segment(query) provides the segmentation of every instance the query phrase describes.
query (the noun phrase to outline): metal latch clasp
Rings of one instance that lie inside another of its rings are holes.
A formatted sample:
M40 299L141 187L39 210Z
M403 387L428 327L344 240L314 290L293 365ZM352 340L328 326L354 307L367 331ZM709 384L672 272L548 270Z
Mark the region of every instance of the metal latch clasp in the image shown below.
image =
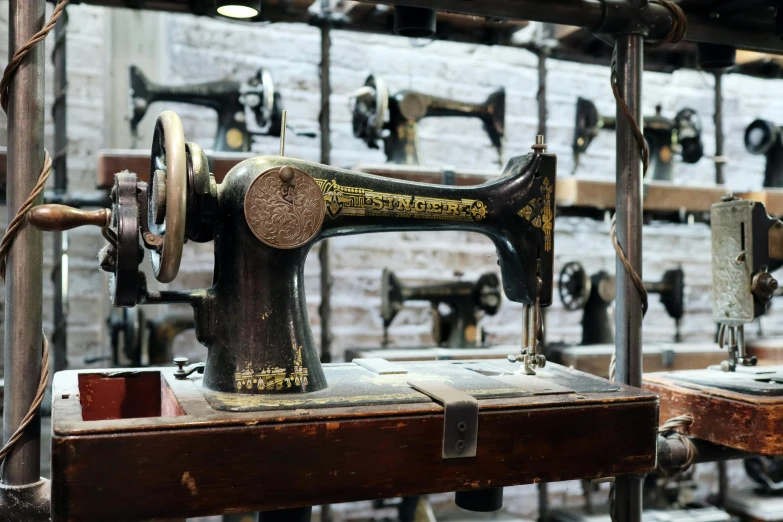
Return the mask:
M409 386L433 399L444 406L444 420L442 458L445 459L475 457L477 453L477 442L479 411L477 399L466 393L441 382L433 381L414 380L407 382Z

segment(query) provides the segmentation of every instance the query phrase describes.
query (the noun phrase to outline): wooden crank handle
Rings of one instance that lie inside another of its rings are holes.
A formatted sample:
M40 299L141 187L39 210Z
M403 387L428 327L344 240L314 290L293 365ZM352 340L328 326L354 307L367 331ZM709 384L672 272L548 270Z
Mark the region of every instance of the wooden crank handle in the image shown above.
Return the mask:
M111 210L106 208L93 211L84 211L69 206L56 204L47 204L34 207L27 215L27 221L36 228L45 231L65 231L82 226L91 225L97 226L103 228L109 226L111 218Z

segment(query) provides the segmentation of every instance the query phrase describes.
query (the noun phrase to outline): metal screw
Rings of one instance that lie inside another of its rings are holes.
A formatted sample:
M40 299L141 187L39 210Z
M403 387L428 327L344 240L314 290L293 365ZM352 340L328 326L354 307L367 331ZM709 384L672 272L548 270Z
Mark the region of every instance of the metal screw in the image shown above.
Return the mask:
M741 198L736 197L731 193L729 193L721 197L721 201L724 202L729 202L734 201L739 199Z
M779 286L777 281L773 276L766 272L762 272L753 277L751 290L756 296L762 299L767 299L772 296Z
M175 357L173 361L178 367L178 371L183 372L185 367L188 363L189 362L187 358L185 357Z
M295 173L293 169L289 166L282 166L279 172L279 176L281 180L285 183L290 183L294 179Z
M458 452L462 452L464 449L464 444L463 440L458 440L455 447Z
M535 144L530 148L532 148L534 152L541 153L545 152L547 148L547 146L544 142L544 136L542 135L537 135Z
M460 433L465 432L467 428L467 426L465 422L459 422L457 428Z
M508 361L513 363L516 362L517 362L518 358L515 354L509 354L507 357Z

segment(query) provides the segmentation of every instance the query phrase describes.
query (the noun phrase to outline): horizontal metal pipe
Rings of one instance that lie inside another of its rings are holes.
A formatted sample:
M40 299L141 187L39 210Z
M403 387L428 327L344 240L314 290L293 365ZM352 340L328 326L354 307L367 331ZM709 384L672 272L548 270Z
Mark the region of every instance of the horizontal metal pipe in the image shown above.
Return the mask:
M695 448L695 458L693 463L697 463L716 462L748 458L754 456L753 454L732 448L718 445L699 439L689 438L690 442ZM662 436L658 436L658 464L662 469L674 471L681 468L686 463L687 457L687 447L685 443L678 438L667 439Z
M640 33L653 40L662 39L668 34L673 22L672 13L659 3L651 3L645 8L640 10L630 3L622 0L548 0L544 2L537 0L483 0L479 2L470 2L463 0L403 0L404 5L414 6L478 16L533 21L582 27L596 33L617 34ZM767 21L744 19L736 17L712 18L706 15L689 15L685 40L731 45L739 48L764 52L783 53L783 42L777 39L773 19ZM388 0L365 0L374 3L388 3Z

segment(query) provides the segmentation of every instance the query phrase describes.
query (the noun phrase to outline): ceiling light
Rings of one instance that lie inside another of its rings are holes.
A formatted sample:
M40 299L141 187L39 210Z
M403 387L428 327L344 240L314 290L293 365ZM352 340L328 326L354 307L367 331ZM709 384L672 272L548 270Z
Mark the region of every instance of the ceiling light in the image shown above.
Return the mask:
M246 19L253 18L259 15L261 11L261 0L216 0L215 3L216 10L219 15L229 18L240 19Z

